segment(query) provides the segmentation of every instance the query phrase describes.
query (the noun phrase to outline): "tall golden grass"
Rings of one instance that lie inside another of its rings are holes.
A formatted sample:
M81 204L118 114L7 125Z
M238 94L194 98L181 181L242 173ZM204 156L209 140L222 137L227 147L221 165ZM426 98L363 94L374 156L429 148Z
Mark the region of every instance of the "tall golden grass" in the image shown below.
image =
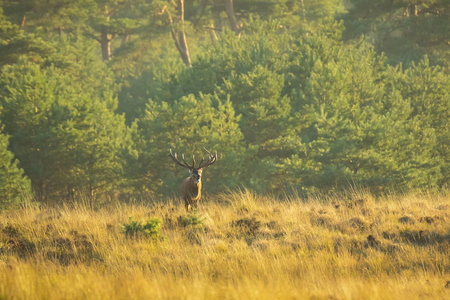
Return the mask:
M187 217L181 202L176 199L168 199L145 204L133 205L116 203L92 211L82 204L49 208L28 207L0 212L0 299L411 299L450 299L450 198L446 195L426 194L378 198L363 192L331 197L319 196L306 199L288 196L280 200L243 190L204 199L198 215L205 226L184 224L179 217ZM120 225L128 222L129 217L143 221L154 217L164 221L161 232L165 238L149 239L142 235L129 239L121 232Z

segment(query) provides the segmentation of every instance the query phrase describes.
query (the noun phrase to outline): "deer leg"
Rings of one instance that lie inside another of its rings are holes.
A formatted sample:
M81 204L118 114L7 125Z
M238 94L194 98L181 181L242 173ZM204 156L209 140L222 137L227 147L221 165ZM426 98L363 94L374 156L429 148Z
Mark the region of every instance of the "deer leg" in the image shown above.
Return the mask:
M184 196L183 199L185 203L185 207L187 212L189 209L189 205L188 198L187 200Z
M191 200L187 199L185 199L185 206L186 210L188 213L192 211L192 208L193 204Z

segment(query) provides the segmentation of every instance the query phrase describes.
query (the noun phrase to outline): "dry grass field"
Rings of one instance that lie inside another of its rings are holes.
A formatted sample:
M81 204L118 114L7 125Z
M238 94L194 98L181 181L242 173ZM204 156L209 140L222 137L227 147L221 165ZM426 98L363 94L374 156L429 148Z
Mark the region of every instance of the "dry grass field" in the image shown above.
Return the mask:
M203 199L199 213L188 215L184 212L184 205L177 199L163 200L147 204L111 204L93 211L80 204L55 208L28 207L0 212L0 299L409 299L450 299L450 196L430 194L376 198L369 194L356 192L346 196L320 196L308 199L289 197L279 200L245 191L239 191ZM150 219L159 219L163 222L149 230L132 223L130 217L143 225ZM128 235L124 234L124 227L129 229Z

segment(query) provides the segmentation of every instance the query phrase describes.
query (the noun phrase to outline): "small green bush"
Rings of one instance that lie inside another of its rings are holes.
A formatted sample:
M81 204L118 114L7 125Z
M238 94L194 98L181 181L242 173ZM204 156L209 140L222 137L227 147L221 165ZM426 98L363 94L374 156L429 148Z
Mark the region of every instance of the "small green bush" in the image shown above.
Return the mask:
M198 228L204 230L205 228L204 222L205 218L200 214L199 214L197 210L195 210L191 213L186 216L180 216L179 221L180 226L185 227L189 227Z
M121 224L121 232L125 234L126 238L128 238L132 239L137 236L138 232L142 232L143 228L141 222L139 221L134 221L131 216L129 219L128 223Z
M163 223L162 219L156 218L151 218L147 220L145 224L142 224L142 222L133 220L130 216L128 223L121 224L121 232L125 234L126 238L131 238L129 239L137 238L139 233L148 239L155 240L160 240L165 238L161 233L161 228Z
M146 221L146 222L142 227L142 231L145 237L152 240L158 240L165 239L165 238L161 233L161 228L163 223L162 219L156 218L151 218Z

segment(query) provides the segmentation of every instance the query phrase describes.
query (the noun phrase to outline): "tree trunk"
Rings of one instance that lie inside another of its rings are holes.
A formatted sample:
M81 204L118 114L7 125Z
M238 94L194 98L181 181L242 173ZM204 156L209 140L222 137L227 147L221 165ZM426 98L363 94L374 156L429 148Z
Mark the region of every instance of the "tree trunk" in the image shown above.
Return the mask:
M216 29L214 25L214 23L211 19L210 24L211 29L209 30L210 36L213 41L217 41L218 39L217 32L216 34Z
M302 13L303 21L306 22L306 13L305 11L304 0L300 0Z
M178 32L178 44L177 48L180 54L183 61L186 65L186 66L191 67L191 63L189 51L185 33L184 16L184 0L178 0L178 15L181 25L181 31Z
M159 14L160 15L167 12L169 20L171 27L171 35L177 49L182 59L186 66L191 67L191 63L189 51L186 37L185 33L184 16L184 0L178 0L178 10L177 17L178 15L178 20L182 26L177 26L177 29L175 28L173 20L169 10L166 5L163 9Z
M166 13L168 14L169 21L171 28L171 35L175 45L182 59L186 66L191 67L191 63L189 51L185 32L184 15L184 0L178 0L178 7L177 18L181 25L181 26L174 27L174 22L169 9L165 5L162 11L158 15ZM173 1L168 0L172 3Z
M21 23L21 29L23 30L25 26L26 22L26 15L24 15Z
M100 42L101 46L102 57L104 61L110 60L111 58L111 36L112 35L108 34L108 30L107 28L103 28L101 34L99 42Z
M126 34L122 36L121 45L121 47L123 47L129 42L130 38L131 37L127 34Z
M225 8L226 12L230 25L231 29L237 34L235 35L239 35L241 31L241 29L238 25L236 19L233 6L233 0L225 0Z
M113 37L113 36L110 32L108 27L106 26L102 26L100 36L98 40L100 42L103 60L106 61L111 59L111 44ZM105 5L105 10L106 24L109 24L111 16L114 14L114 11L110 12L108 5Z
M35 195L35 199L40 203L44 203L45 200L47 205L48 203L48 202L45 196L45 186L42 180L39 180L37 184L33 186L33 190Z
M215 29L216 27L217 31L222 32L223 30L223 24L222 19L219 12L218 11L215 15Z
M210 35L212 40L215 41L219 40L218 32L219 33L223 31L222 18L221 20L220 12L215 12L214 15L214 20L211 20L210 22L211 26Z

